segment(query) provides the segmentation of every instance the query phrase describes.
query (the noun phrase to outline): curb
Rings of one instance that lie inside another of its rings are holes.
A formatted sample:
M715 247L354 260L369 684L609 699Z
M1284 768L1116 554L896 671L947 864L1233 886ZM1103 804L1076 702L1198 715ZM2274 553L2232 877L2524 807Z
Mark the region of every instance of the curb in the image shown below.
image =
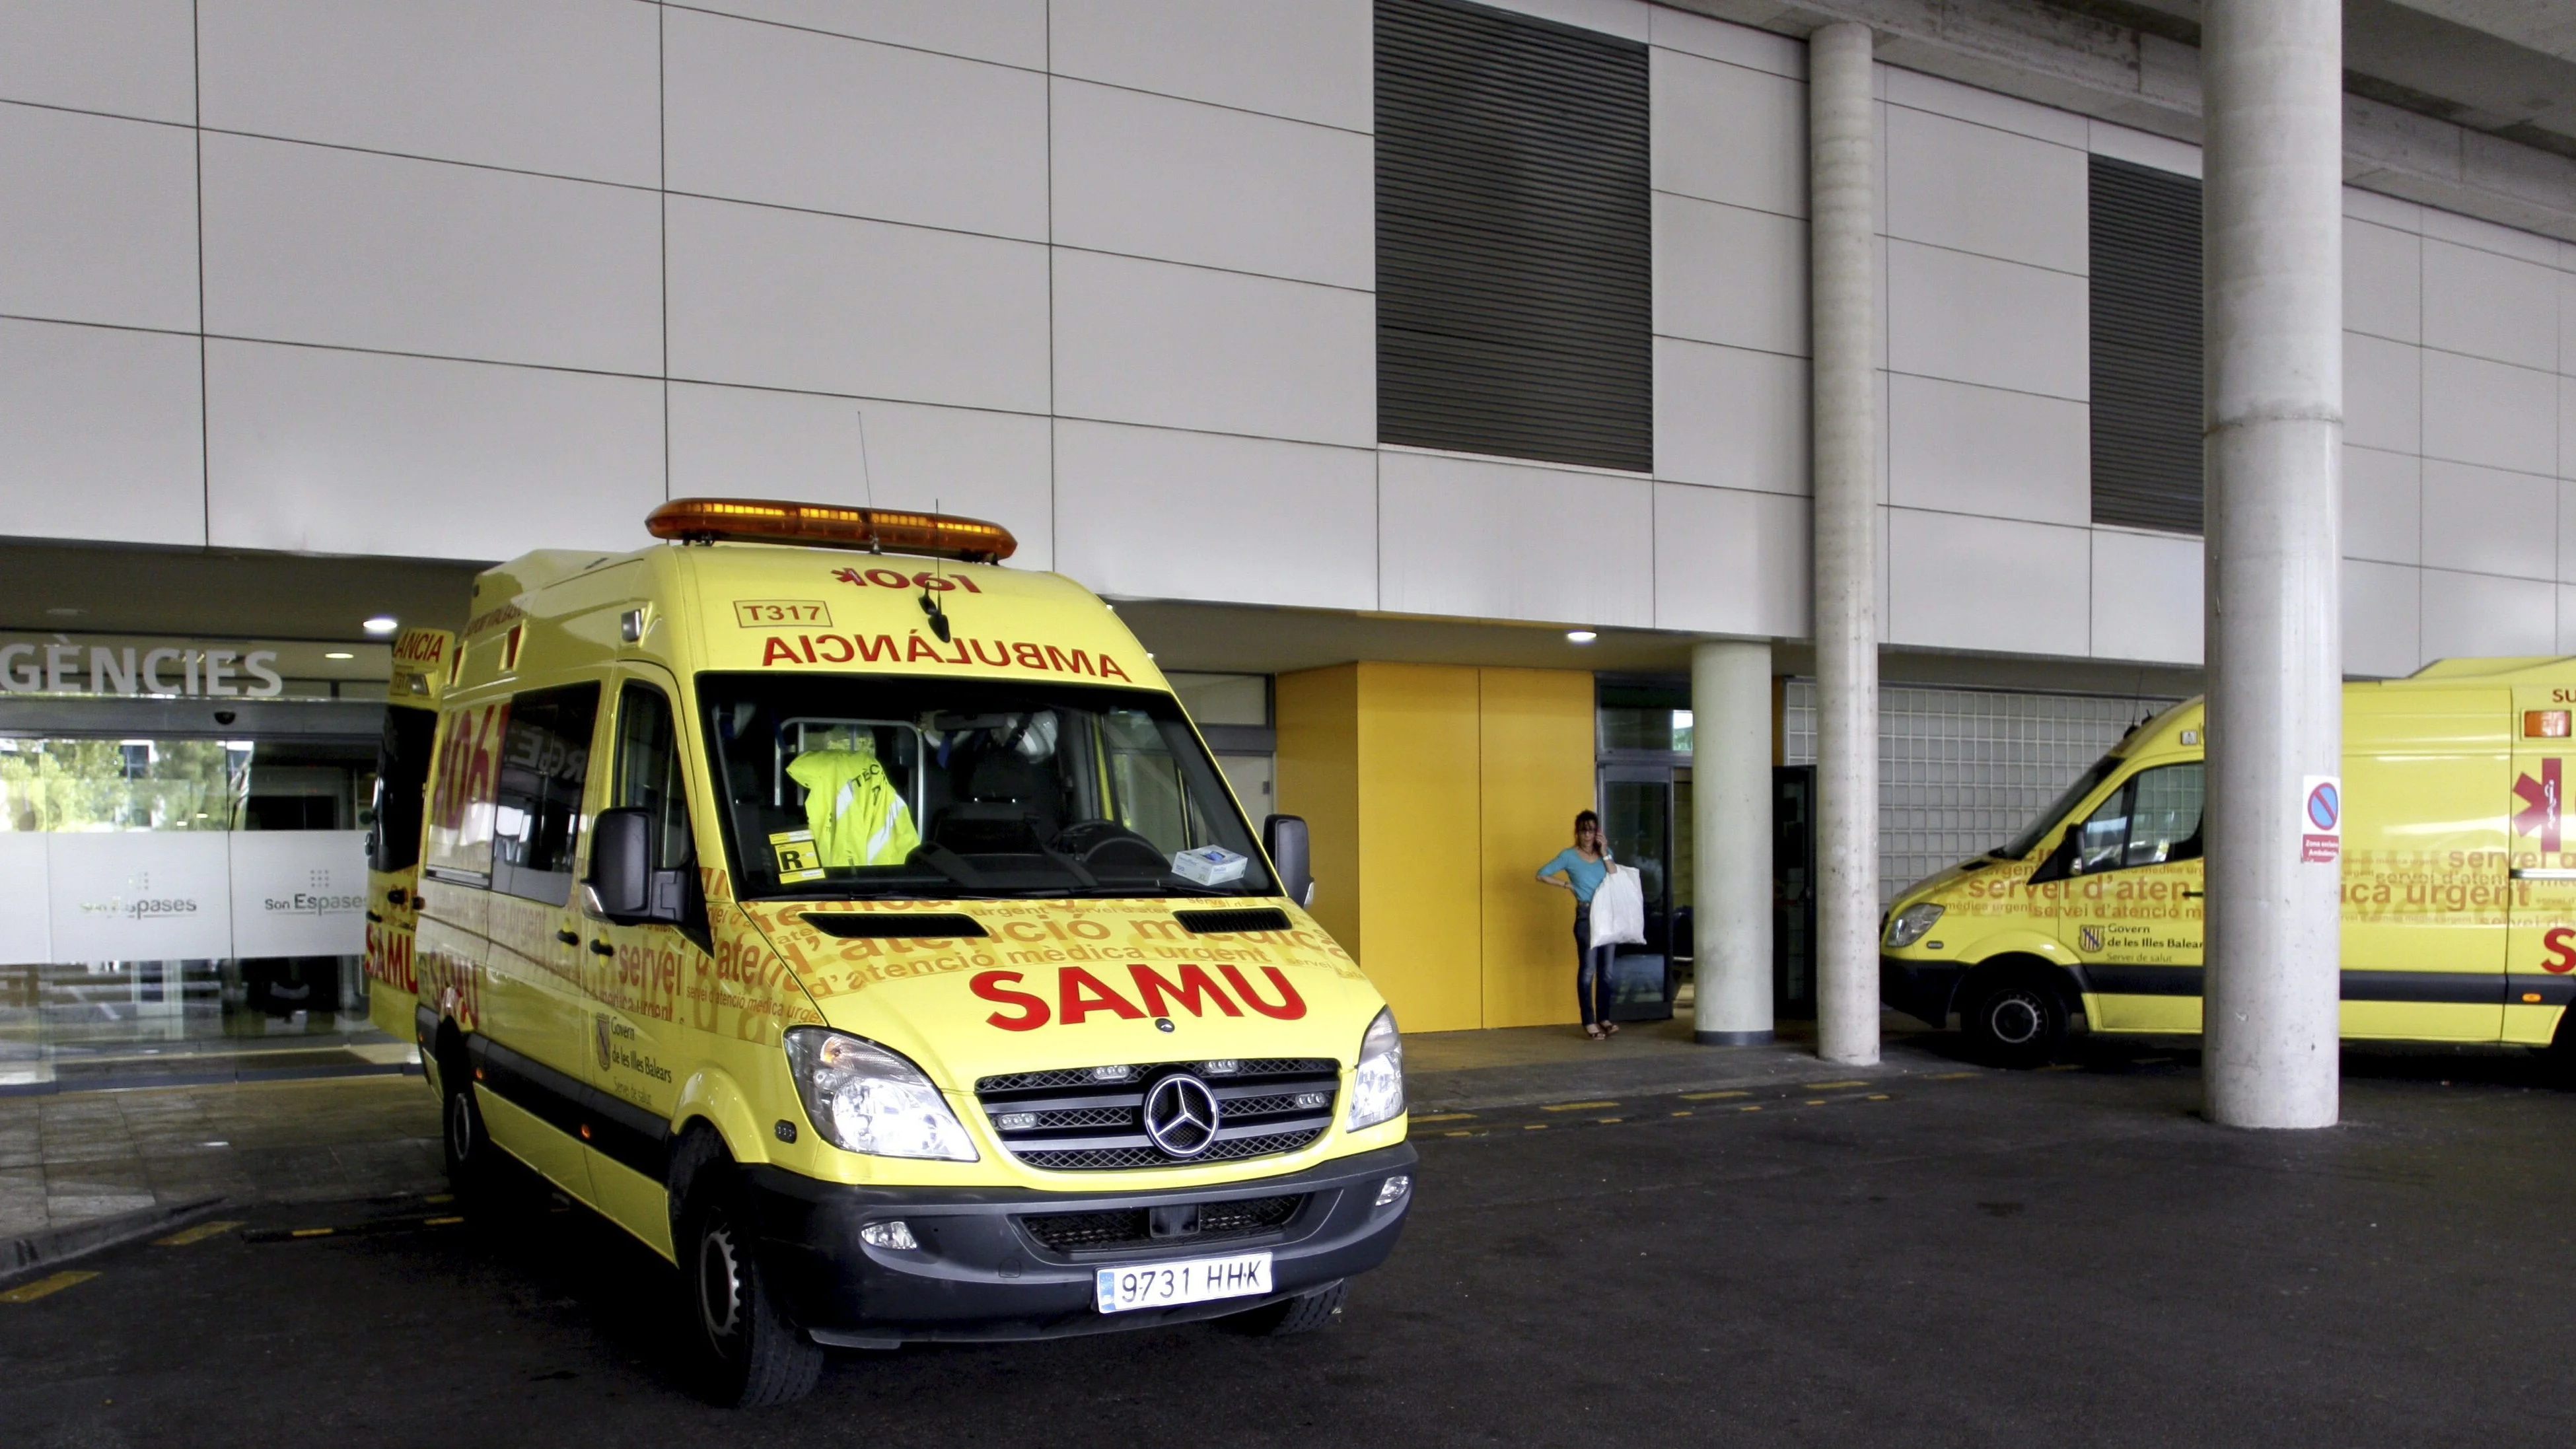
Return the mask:
M0 1242L0 1287L15 1279L114 1246L159 1233L215 1211L225 1200L217 1195L114 1214Z

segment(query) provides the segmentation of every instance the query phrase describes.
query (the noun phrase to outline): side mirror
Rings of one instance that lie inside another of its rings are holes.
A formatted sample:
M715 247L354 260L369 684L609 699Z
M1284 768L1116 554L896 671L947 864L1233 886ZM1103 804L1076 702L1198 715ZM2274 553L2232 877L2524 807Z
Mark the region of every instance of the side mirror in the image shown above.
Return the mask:
M590 909L596 914L618 925L653 923L688 925L693 918L694 872L686 867L655 869L652 862L653 819L643 808L625 807L601 810L593 821L589 873L582 883Z
M2070 878L2079 873L2077 844L2080 827L2071 825L2061 837L2058 845L2042 862L2029 879L2028 884L2037 885Z
M1311 906L1314 892L1307 823L1301 816L1273 814L1267 817L1263 827L1263 843L1279 876L1280 891L1301 906Z

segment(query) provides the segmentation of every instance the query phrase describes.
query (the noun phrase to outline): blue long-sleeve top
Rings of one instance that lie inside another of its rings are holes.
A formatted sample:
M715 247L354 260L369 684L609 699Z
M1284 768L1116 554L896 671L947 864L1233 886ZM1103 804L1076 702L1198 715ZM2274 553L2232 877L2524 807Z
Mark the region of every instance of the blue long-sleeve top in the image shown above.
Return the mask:
M1539 868L1536 874L1542 880L1561 871L1566 875L1579 902L1588 904L1607 873L1607 856L1589 861L1574 847L1568 847Z

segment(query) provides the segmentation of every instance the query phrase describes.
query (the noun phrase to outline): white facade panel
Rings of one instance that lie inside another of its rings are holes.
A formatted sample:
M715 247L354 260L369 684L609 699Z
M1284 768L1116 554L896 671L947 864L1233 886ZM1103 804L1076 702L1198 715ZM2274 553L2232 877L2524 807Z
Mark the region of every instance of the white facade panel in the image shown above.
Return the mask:
M2411 454L2422 451L2422 352L2419 348L2347 331L2344 349L2344 439L2349 444Z
M1898 374L1888 377L1889 405L1885 427L1890 501L1898 506L2081 526L2091 522L2089 410L2083 403Z
M1793 218L1667 194L1653 196L1653 329L1659 335L1802 356L1807 352L1806 222Z
M2203 543L2199 537L2096 528L2092 534L2091 579L2091 653L2100 658L2195 665L2202 663L2205 636L2203 602Z
M1050 10L1052 67L1061 75L1360 131L1374 129L1373 6L1370 0L1240 0L1220 5L1198 0L1055 0Z
M2547 266L2558 264L2558 244L2551 238L2427 206L2419 208L2422 232L2429 239L2438 239Z
M1803 496L1810 488L1808 363L1802 358L1659 337L1654 342L1655 371L1654 450L1656 476L1688 483Z
M2422 233L2424 208L2418 204L2348 185L2343 190L2343 208L2345 216L2417 234Z
M2423 371L2423 456L2530 473L2557 473L2556 378L2550 373L2428 349L2420 354Z
M781 25L1039 70L1047 66L1048 0L693 0L692 8L769 21Z
M51 946L56 960L69 963L221 958L232 954L227 831L116 831L47 834Z
M2556 649L2556 585L2552 583L2428 569L2422 571L2422 652L2425 660L2462 657L2547 655Z
M1805 497L1658 482L1655 494L1655 623L1658 628L1763 636L1802 637L1808 632L1810 613L1810 504Z
M1295 121L1073 81L1053 85L1054 241L1062 245L1367 290L1375 287L1374 149L1369 136Z
M2088 124L2088 146L2092 153L2171 173L2199 178L2203 175L2203 156L2199 146L2096 119Z
M675 197L668 204L669 368L678 378L1043 413L1049 399L1046 251L1041 245L779 209Z
M2084 116L1883 63L1877 70L1882 99L1888 106L1911 108L2016 133L2082 151L2089 143L2089 125Z
M95 327L0 319L0 467L0 496L8 500L7 532L14 536L183 545L206 542L199 342L193 337Z
M362 955L365 951L369 882L365 831L280 830L228 832L229 858L233 957L265 957L322 955Z
M1054 257L1056 411L1064 416L1365 447L1376 441L1374 298L1364 293L1172 264L1061 250Z
M2392 678L2413 673L2426 659L2422 649L2422 571L2413 567L2346 559L2341 570L2341 598L2344 672L2350 676Z
M2412 454L2394 453L2347 444L2342 451L2343 518L2342 547L2345 557L2411 565L2423 563L2423 496L2421 460Z
M1885 108L1885 229L1889 236L2081 275L2089 266L2089 170L2085 150L1897 106Z
M32 107L0 106L0 247L0 314L192 331L197 327L196 148L192 132L182 128Z
M1651 7L1642 0L1493 0L1493 7L1573 27L1595 31L1623 39L1642 42L1649 39Z
M2427 567L2529 578L2556 577L2559 484L2556 479L2428 459L2422 465L2422 561Z
M1889 621L1884 636L1888 643L2080 657L2089 653L2090 530L1889 508L1886 550L1890 573Z
M1791 216L1806 215L1806 95L1804 83L1789 78L1657 47L1650 55L1650 163L1653 188L1718 203Z
M490 560L510 558L531 546L624 550L648 543L643 516L664 499L661 383L656 380L217 340L207 345L209 541L216 546L352 554Z
M1380 457L1380 606L1388 611L1640 628L1653 626L1655 599L1649 570L1619 563L1653 558L1653 485L1642 478L1389 450Z
M1067 420L1055 424L1057 525L1061 569L1105 594L1367 610L1377 607L1377 459L1373 450Z
M1887 244L1887 351L1891 370L2083 401L2089 394L2088 292L2086 278L1892 239Z
M0 99L187 124L195 111L195 0L15 0L0 9Z
M1793 80L1802 80L1805 74L1805 46L1797 39L1657 5L1649 9L1649 39L1653 46L1769 73Z
M2400 342L2414 343L2422 341L2423 241L2418 235L2348 217L2344 224L2344 323L2348 330Z
M199 61L205 126L269 136L644 186L654 185L659 173L657 13L630 0L448 0L435 4L352 4L342 0L203 0L199 8Z
M1012 566L1042 569L1054 567L1048 420L1043 416L749 388L673 383L668 394L670 495L782 497L843 504L945 511L999 522L1019 540Z
M2557 587L2557 606L2558 616L2556 653L2563 654L2576 653L2576 586L2562 584Z
M2558 295L2562 278L2555 268L2429 238L2423 242L2423 339L2426 346L2535 369L2555 371L2558 361Z
M206 318L210 334L635 373L661 370L659 198L634 189L304 145L209 134L203 139Z
M1043 74L927 52L675 9L669 12L665 126L668 187L683 192L1033 240L1047 232L1048 83Z

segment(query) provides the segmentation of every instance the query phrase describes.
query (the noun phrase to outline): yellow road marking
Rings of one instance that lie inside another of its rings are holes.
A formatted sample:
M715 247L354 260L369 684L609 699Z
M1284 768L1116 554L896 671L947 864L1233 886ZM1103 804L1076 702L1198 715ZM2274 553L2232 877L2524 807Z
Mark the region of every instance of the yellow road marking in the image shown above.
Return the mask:
M1871 1101L1883 1101L1890 1100L1890 1094L1870 1094L1864 1099Z
M1801 1084L1812 1090L1828 1090L1861 1087L1871 1084L1865 1080L1848 1080L1844 1081L1830 1081Z
M1467 1130L1460 1129L1446 1131L1442 1135L1449 1137L1467 1137L1477 1135Z
M244 1226L240 1221L209 1221L194 1225L155 1241L156 1246L174 1247L187 1246Z
M1477 1114L1464 1112L1445 1113L1413 1116L1411 1120L1417 1123L1430 1123L1473 1119Z
M1827 1100L1819 1098L1820 1099L1807 1099L1802 1103L1805 1105L1825 1105Z
M1926 1080L1939 1081L1964 1080L1979 1077L1982 1073L1971 1071L1963 1071L1930 1075Z
M1624 1118L1616 1117L1607 1117L1595 1119L1597 1125L1607 1125L1616 1124L1624 1121Z
M0 1301L14 1304L32 1302L99 1276L95 1271L65 1270L0 1293Z
M466 1220L461 1216L444 1216L425 1219L423 1226L443 1226L461 1223Z
M306 1238L335 1234L336 1229L328 1227L293 1229L288 1236L295 1238Z
M1542 1123L1533 1123L1529 1124L1524 1124L1524 1130L1546 1130L1548 1124Z
M1735 1110L1742 1112L1757 1112L1764 1109L1758 1104L1742 1105Z
M1598 1101L1583 1101L1542 1105L1541 1110L1552 1112L1563 1112L1579 1110L1589 1110L1616 1107L1620 1105L1617 1101L1600 1100Z
M426 1196L424 1200L426 1204L435 1205L448 1203L454 1201L454 1195L449 1193L439 1193Z
M1676 1117L1685 1117L1695 1115L1690 1109L1672 1111L1670 1115Z
M1751 1092L1743 1090L1719 1091L1681 1094L1681 1100L1704 1101L1750 1096Z

